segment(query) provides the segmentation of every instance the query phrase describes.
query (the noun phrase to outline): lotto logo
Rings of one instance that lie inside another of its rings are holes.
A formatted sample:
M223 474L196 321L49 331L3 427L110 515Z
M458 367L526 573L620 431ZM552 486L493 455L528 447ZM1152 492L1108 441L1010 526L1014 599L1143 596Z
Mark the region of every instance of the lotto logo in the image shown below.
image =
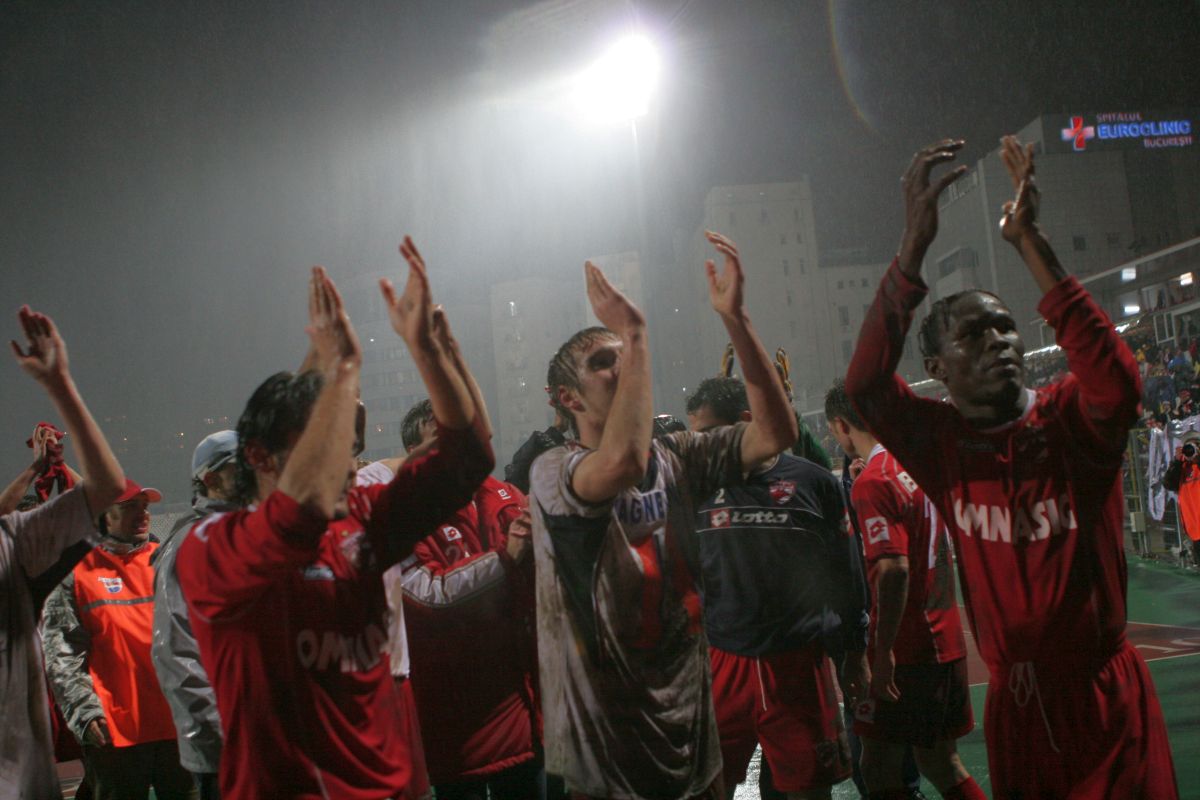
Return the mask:
M727 509L711 511L710 523L713 528L720 528L729 527L730 523L730 513Z
M876 701L873 699L868 699L858 704L855 709L855 718L866 723L873 723L875 715L875 707Z
M498 494L500 498L506 500L511 499L511 495L504 489L498 489Z
M867 536L868 544L875 544L881 541L886 541L890 540L889 529L888 524L886 519L882 517L873 517L865 521L865 528Z
M444 526L442 530L444 537L446 541L454 541L463 538L461 533L455 526Z
M121 592L123 585L121 577L99 577L98 579L102 584L107 592L111 594L116 594Z

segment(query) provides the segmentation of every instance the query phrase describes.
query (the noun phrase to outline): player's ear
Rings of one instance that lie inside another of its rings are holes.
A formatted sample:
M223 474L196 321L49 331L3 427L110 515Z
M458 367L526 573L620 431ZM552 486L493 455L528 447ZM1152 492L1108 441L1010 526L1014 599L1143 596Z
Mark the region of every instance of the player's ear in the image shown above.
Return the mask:
M557 389L558 404L575 414L581 413L584 409L581 401L576 392L572 389L566 386L559 386Z
M931 378L940 382L945 383L946 373L945 367L940 356L924 357L924 367L927 375Z

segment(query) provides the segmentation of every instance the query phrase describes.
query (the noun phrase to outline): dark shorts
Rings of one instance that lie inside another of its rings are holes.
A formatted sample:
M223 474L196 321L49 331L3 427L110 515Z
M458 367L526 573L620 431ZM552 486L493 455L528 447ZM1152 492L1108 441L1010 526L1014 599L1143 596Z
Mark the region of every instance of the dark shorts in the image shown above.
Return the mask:
M757 658L737 655L710 647L714 702L724 767L724 784L731 788L745 779L747 766L758 743L772 771L776 789L786 792L800 792L836 784L850 775L849 748L842 720L832 663L819 645L800 650L768 655Z
M859 704L855 710L854 733L863 738L929 748L937 741L956 740L971 731L974 725L965 657L945 664L896 665L895 682L901 698L895 703L873 698Z

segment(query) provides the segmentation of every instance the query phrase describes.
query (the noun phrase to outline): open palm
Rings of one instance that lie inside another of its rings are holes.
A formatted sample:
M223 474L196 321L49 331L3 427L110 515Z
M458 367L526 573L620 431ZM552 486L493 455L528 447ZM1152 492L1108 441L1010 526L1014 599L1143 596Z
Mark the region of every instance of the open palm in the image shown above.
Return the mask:
M590 261L585 263L585 274L587 285L587 295L594 314L603 326L620 335L634 328L644 326L646 322L641 311L619 290L611 284L601 270Z
M328 369L339 363L361 363L361 348L355 331L346 312L339 292L322 267L317 266L312 269L309 297L309 325L307 329L318 366Z
M67 349L53 322L47 315L35 312L25 305L17 313L26 341L24 350L14 339L10 343L19 365L23 370L37 381L42 382L54 377L66 375L68 366Z
M741 268L739 253L734 243L722 235L711 231L706 231L705 236L718 252L724 255L723 269L719 274L713 260L706 261L706 270L710 299L713 309L723 316L735 316L741 312L744 306L744 275Z
M428 348L435 342L432 298L424 261L411 238L406 236L399 249L409 266L408 277L402 293L397 295L392 282L384 278L380 282L380 288L388 308L389 316L393 329L412 347Z

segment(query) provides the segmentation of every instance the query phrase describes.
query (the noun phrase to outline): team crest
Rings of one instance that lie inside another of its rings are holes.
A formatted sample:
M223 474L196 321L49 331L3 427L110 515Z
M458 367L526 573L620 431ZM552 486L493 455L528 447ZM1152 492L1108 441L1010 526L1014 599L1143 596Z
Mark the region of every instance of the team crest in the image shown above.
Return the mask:
M869 724L874 723L875 719L876 702L875 699L871 698L857 704L855 711L855 718Z
M115 594L120 593L123 587L123 583L121 577L99 577L99 580L109 594Z
M710 522L712 528L722 528L729 527L731 519L729 510L724 509L711 511Z
M795 481L787 480L780 480L770 484L769 489L770 495L773 501L778 505L783 505L790 501L794 495L796 490L796 485Z

